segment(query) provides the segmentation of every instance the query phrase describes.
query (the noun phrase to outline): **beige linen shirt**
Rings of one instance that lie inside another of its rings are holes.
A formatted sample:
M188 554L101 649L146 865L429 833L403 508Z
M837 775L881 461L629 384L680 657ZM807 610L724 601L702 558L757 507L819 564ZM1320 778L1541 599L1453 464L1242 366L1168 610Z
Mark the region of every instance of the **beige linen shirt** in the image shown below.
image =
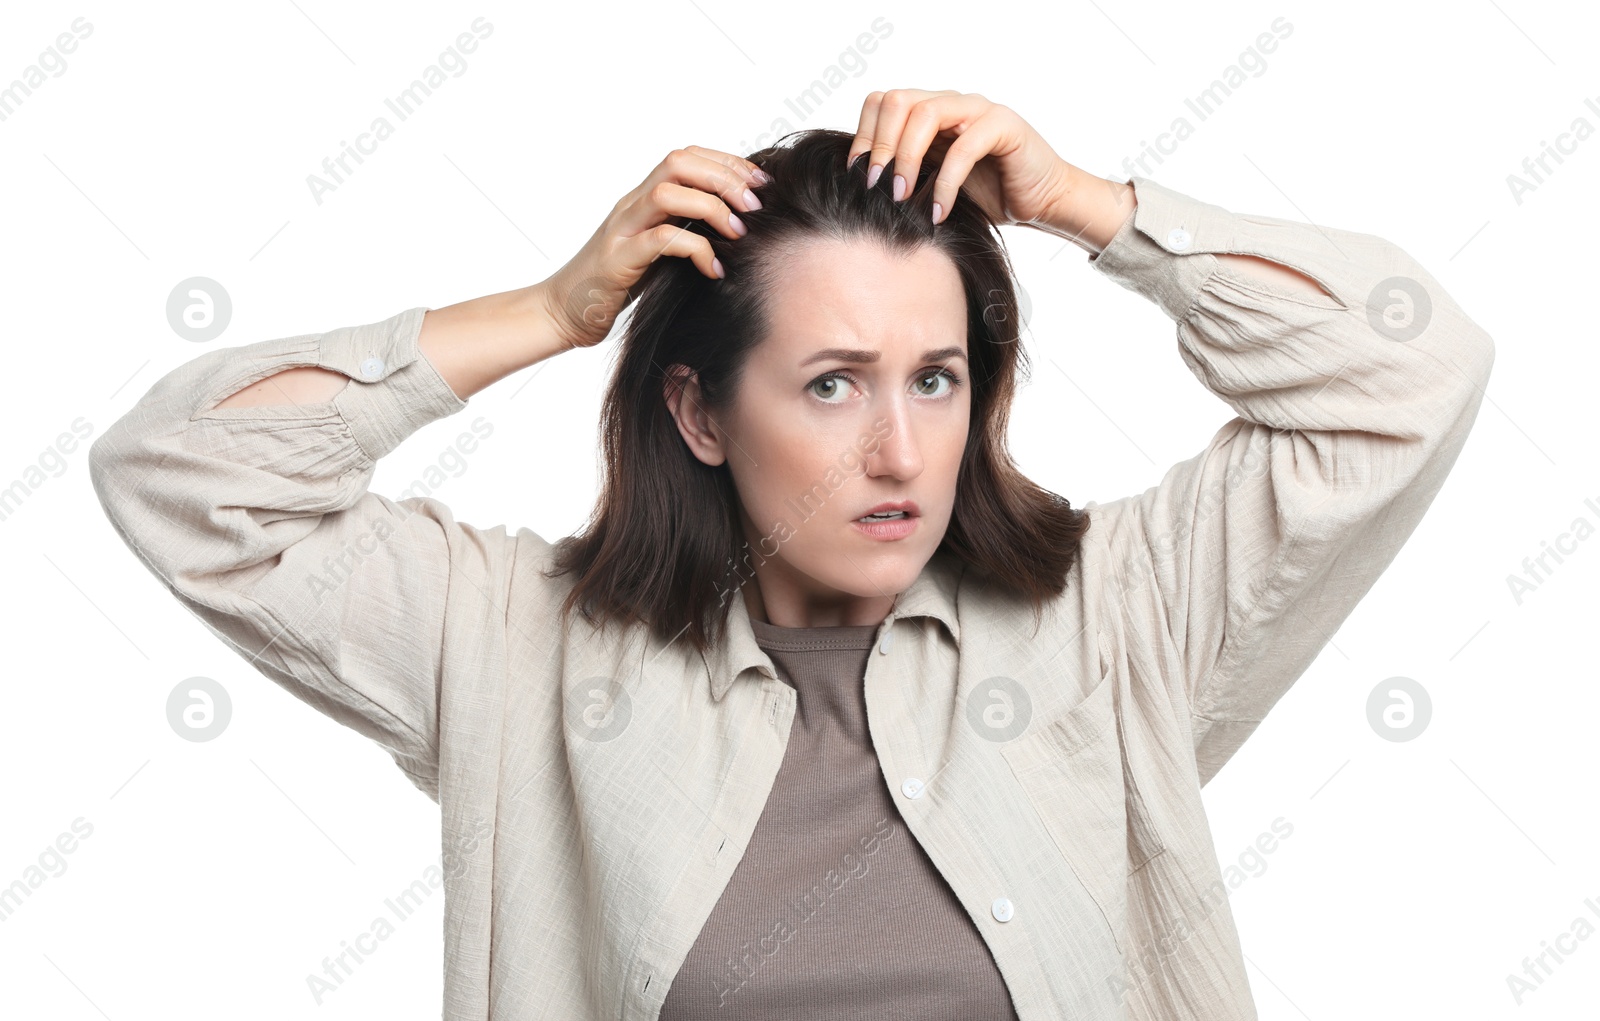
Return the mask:
M1136 176L1137 210L1090 266L1159 306L1175 323L1178 355L1238 415L1143 493L1096 505L1078 564L1036 630L1028 605L936 555L882 623L862 681L875 753L901 819L946 879L990 948L1021 1019L1250 1019L1256 1016L1201 794L1386 568L1438 492L1466 439L1494 360L1492 341L1409 255L1380 237L1227 211ZM211 351L169 372L93 444L89 462L99 501L126 544L179 600L261 672L317 709L385 746L408 777L440 805L446 866L444 1018L651 1020L743 853L783 758L796 700L755 641L742 599L733 598L728 639L706 656L633 630L592 631L576 613L564 630L555 612L571 580L542 578L553 544L528 529L472 527L426 494L395 501L367 490L377 462L422 425L466 408L417 347L424 307L380 322ZM217 403L256 380L307 364L352 377L327 403L218 409ZM1252 253L1307 274L1333 296L1292 293L1235 271L1212 253Z

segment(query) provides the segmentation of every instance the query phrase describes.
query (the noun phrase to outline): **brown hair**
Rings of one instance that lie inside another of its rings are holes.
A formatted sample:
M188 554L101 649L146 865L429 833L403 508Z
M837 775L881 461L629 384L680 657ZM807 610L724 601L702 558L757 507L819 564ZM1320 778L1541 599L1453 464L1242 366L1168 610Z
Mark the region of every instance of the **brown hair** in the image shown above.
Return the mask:
M557 542L552 577L573 573L578 578L561 607L563 616L578 604L592 623L644 621L664 643L684 634L702 652L718 641L729 609L732 573L749 551L740 526L738 495L726 464L707 466L683 442L665 398L669 367L682 364L697 374L707 407L724 409L735 399L745 358L768 332L767 295L782 272L784 254L813 239L872 240L899 254L930 245L952 258L966 292L971 416L949 527L935 555L948 552L973 572L1029 599L1037 616L1045 599L1062 592L1089 523L1088 514L1023 476L1010 458L1005 436L1018 370L1027 378L1028 358L1019 341L1020 314L1007 253L994 225L978 205L961 194L942 223L931 223L932 188L939 161L925 158L914 189L897 204L886 172L871 191L866 188L867 159L845 164L853 134L830 129L803 129L747 157L773 177L759 189L762 209L740 213L749 234L729 240L702 220L676 217L669 222L707 238L725 267L725 279L709 279L685 258L663 256L639 280L603 402L601 428L604 470L601 493L584 531Z

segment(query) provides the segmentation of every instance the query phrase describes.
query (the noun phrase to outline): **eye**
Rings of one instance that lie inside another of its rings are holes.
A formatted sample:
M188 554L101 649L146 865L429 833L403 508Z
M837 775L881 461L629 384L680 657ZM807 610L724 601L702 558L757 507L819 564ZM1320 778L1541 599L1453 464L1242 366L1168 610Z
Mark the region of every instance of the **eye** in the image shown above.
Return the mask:
M918 395L940 399L951 398L957 388L964 384L962 378L950 369L942 369L926 373L917 380ZM808 391L825 403L842 403L845 390L840 383L858 385L857 380L846 371L838 370L819 376L808 384ZM941 392L929 392L924 386L931 380L936 381L942 377L948 381L949 386ZM826 386L826 393L818 391L818 386Z
M931 396L940 398L952 396L956 389L962 385L962 378L949 369L942 369L936 372L926 374L918 380L920 385L930 380L936 380L940 378L948 379L950 385L944 392L931 394L924 393L925 396Z
M844 393L845 389L839 385L841 382L853 385L857 382L850 374L841 370L827 373L814 379L808 386L808 391L825 403L841 403L841 400L832 399L837 395ZM817 388L821 384L831 384L825 392L820 392Z

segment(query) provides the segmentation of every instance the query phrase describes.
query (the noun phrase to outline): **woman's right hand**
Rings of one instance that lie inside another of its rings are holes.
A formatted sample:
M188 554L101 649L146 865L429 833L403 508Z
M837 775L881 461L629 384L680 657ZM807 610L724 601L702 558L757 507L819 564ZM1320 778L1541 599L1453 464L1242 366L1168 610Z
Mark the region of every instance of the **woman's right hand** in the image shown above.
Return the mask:
M672 217L702 218L730 239L742 236L745 231L735 212L761 208L753 190L768 179L753 162L734 155L697 146L674 150L635 188L622 198L579 252L540 286L564 347L590 347L602 342L632 298L629 291L659 255L687 257L710 279L724 276L708 240L665 221Z

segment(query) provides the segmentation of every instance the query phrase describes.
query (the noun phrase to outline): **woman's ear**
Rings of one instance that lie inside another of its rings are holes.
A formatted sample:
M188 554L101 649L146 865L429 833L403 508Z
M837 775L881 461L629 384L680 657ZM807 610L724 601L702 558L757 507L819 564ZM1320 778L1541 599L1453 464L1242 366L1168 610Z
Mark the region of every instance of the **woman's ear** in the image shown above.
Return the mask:
M663 395L666 405L687 445L696 458L710 466L720 465L727 459L721 435L704 404L697 375L686 366L676 363L669 367L663 385Z

